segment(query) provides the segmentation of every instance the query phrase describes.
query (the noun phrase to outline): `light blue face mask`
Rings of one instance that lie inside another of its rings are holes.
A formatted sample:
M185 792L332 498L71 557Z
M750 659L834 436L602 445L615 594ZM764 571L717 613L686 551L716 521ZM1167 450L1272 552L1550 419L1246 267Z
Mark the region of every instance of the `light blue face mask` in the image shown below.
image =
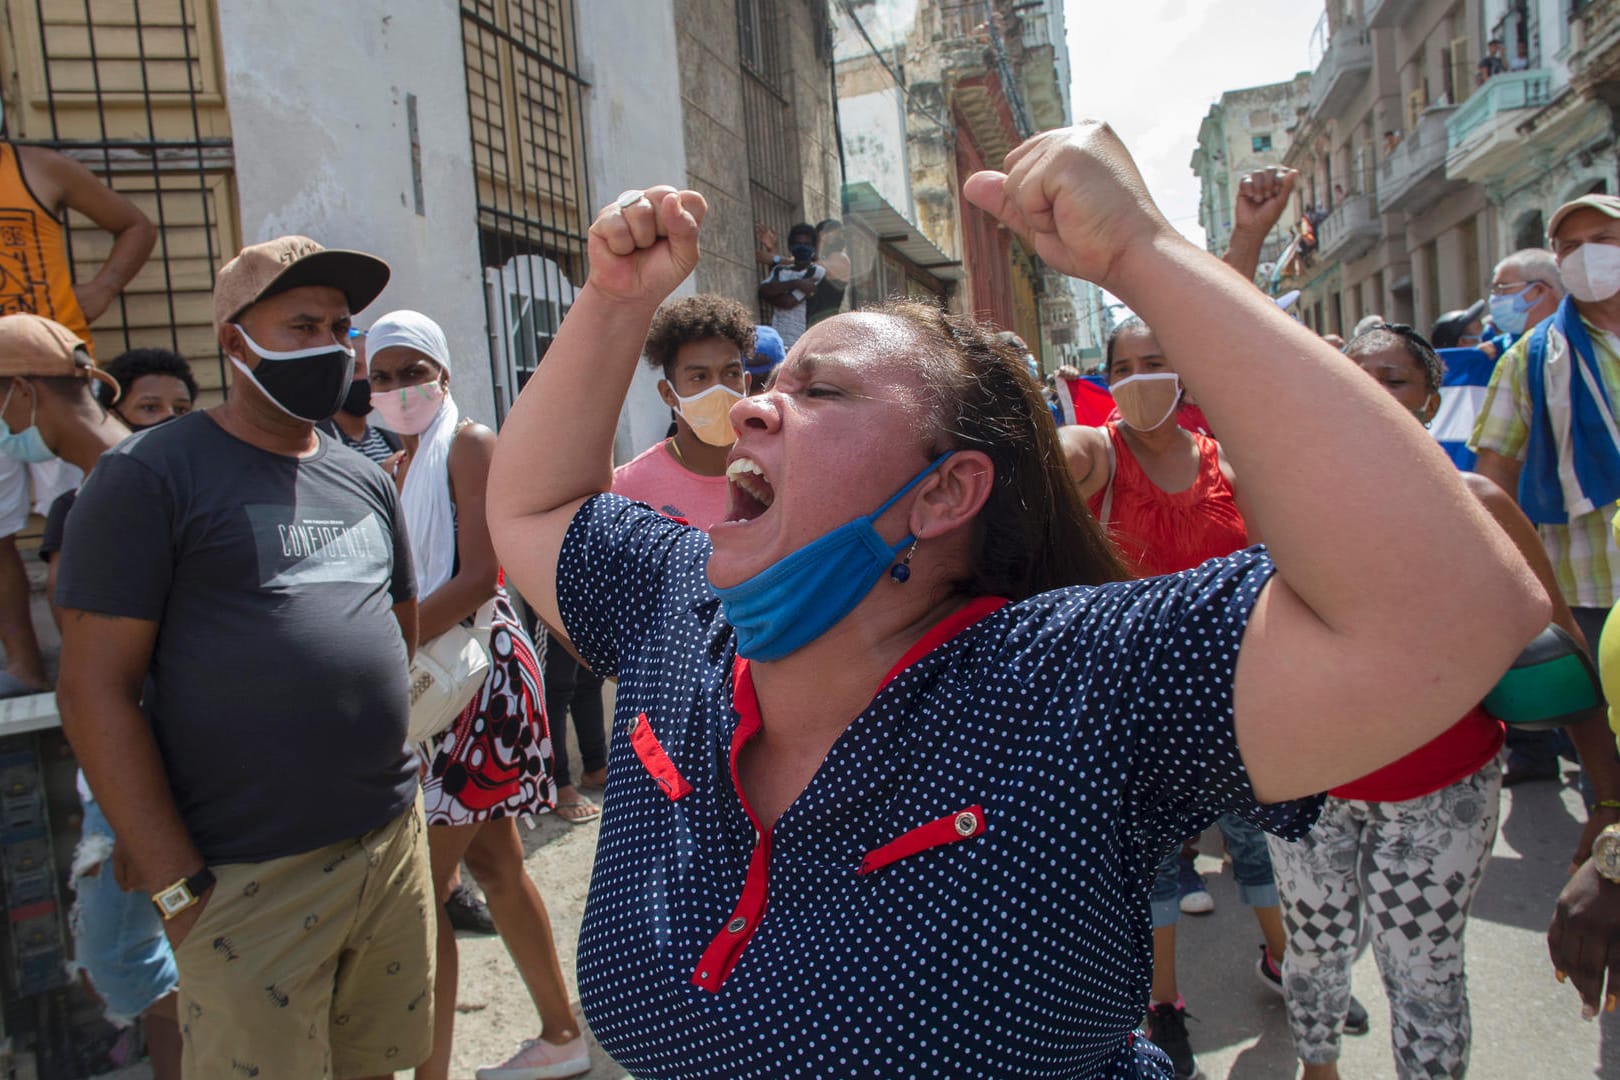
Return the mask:
M739 655L756 662L780 659L820 636L853 610L916 537L908 535L892 548L877 532L874 522L949 457L954 451L939 456L871 515L854 519L801 547L754 576L734 586L716 590L726 619L737 630Z
M37 397L32 397L29 426L21 432L12 433L2 417L9 405L16 383L13 379L5 397L0 403L0 452L18 461L26 463L42 463L56 457L45 443L37 425Z
M1526 299L1527 293L1539 283L1531 282L1517 293L1492 295L1489 300L1489 305L1492 322L1504 333L1516 337L1523 334L1527 325L1529 311L1534 305Z

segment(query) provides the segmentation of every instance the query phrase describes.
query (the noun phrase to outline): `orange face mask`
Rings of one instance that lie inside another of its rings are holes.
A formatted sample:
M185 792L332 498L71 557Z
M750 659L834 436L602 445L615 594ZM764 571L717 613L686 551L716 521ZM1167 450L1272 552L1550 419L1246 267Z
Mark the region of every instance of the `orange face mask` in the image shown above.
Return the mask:
M723 384L719 384L690 397L675 396L679 403L678 411L700 440L710 445L720 447L728 446L736 441L737 435L729 420L731 407L745 396Z
M1150 431L1159 428L1173 416L1181 398L1181 388L1177 374L1168 372L1135 375L1112 384L1110 388L1122 419L1128 426L1140 431Z

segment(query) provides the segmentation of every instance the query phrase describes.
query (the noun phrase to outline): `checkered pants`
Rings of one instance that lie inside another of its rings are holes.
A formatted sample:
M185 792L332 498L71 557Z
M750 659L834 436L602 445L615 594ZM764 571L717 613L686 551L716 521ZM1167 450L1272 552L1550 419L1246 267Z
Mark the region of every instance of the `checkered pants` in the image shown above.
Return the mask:
M1288 937L1282 968L1287 1009L1298 1055L1308 1065L1337 1061L1351 992L1351 970L1365 919L1391 1008L1391 1038L1399 1080L1463 1077L1468 1065L1471 1030L1464 964L1464 935L1467 913L1495 837L1499 813L1500 766L1494 761L1475 774L1430 795L1402 802L1382 803L1328 798L1318 823L1302 842L1268 839Z

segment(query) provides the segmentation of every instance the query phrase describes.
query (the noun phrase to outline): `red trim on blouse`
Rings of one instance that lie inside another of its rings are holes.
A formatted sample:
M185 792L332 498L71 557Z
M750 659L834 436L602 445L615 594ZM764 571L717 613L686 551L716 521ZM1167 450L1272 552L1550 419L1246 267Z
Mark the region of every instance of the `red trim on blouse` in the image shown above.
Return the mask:
M694 985L716 993L736 966L764 916L767 904L771 832L765 829L745 796L736 765L743 746L762 729L762 717L749 661L739 656L735 659L733 679L733 708L739 719L731 741L729 761L734 789L755 833L756 842L739 899L731 915L702 954L691 980ZM937 623L899 661L880 683L879 692L907 667L1009 602L1003 597L979 597ZM982 808L973 807L977 835L984 829ZM958 815L948 816L946 827L951 828ZM646 723L636 725L641 730L647 730Z
M903 671L935 649L951 640L962 632L1009 603L1008 598L991 596L973 598L961 608L937 622L912 648L907 651L883 679L878 688L879 693Z
M654 733L644 711L631 722L630 739L633 750L651 777L671 800L677 800L690 793L693 789L676 768Z
M914 854L936 847L971 839L983 834L986 826L983 807L976 804L959 812L948 814L934 821L910 830L894 840L866 854L857 872L861 875L868 874Z

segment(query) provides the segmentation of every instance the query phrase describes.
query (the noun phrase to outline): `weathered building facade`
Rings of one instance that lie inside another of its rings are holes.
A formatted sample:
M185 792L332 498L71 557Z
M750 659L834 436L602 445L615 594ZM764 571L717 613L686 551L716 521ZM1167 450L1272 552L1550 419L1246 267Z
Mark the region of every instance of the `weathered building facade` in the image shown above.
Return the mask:
M1091 286L1072 282L1042 265L1013 235L961 199L961 184L976 170L1000 167L1007 153L1034 132L1069 123L1069 64L1061 3L960 2L956 0L854 0L839 19L838 75L840 116L853 211L871 198L854 185L865 183L903 220L927 245L912 244L919 261L894 258L909 292L945 297L955 309L973 312L1021 335L1044 368L1083 361L1081 353L1098 345L1101 307ZM892 292L897 275L879 275L880 286Z
M1375 313L1427 329L1441 313L1466 307L1485 294L1494 263L1512 250L1545 244L1545 224L1556 206L1581 193L1616 190L1615 101L1620 100L1620 5L1604 0L1329 0L1318 34L1310 104L1301 113L1287 161L1303 171L1295 229L1314 235L1315 251L1290 261L1283 286L1302 288L1301 312L1319 331L1343 333L1363 316Z
M1231 240L1235 202L1243 175L1255 169L1282 163L1290 148L1297 114L1309 104L1310 73L1305 72L1290 81L1224 92L1200 124L1197 147L1189 164L1201 183L1199 221L1205 232L1207 250L1224 255ZM1288 224L1285 220L1276 227L1261 251L1261 273L1269 277L1271 268L1288 243Z

